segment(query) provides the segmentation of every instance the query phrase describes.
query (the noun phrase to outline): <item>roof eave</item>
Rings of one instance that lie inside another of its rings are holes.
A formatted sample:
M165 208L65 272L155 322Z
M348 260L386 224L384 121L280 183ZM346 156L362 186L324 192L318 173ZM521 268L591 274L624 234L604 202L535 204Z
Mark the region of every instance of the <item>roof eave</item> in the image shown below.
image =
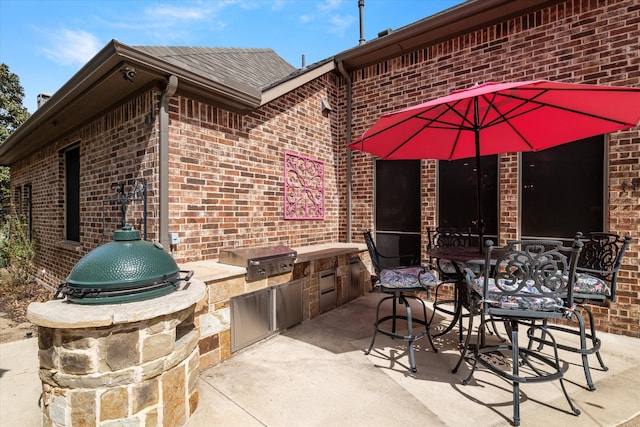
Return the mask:
M263 105L303 85L327 72L337 70L337 63L342 63L346 70L355 70L435 44L441 41L482 28L497 22L501 22L511 17L527 13L565 0L470 0L463 3L377 38L337 54L327 62L322 61L316 68L312 64L309 68L265 90L262 96Z
M314 80L319 77L336 69L336 65L335 61L332 60L322 63L317 66L311 66L308 70L301 73L292 78L288 79L265 90L262 94L261 105L264 105L285 94Z
M471 0L406 26L343 52L336 55L336 62L343 62L346 69L351 70L360 68L413 51L492 24L519 15L553 4L562 2L563 0Z
M260 105L260 99L261 95L260 91L235 80L227 79L222 82L217 82L194 72L174 65L156 57L139 51L133 48L114 41L118 46L118 54L128 62L154 71L160 76L168 77L170 75L176 75L179 79L179 88L185 89L185 84L188 91L200 94L215 95L227 99L228 106L237 111L250 111Z
M101 106L95 106L97 100L88 95L96 92L100 86L119 82L126 87L120 87L120 98L137 91L140 87L149 85L152 81L166 83L168 76L177 75L179 82L179 90L187 92L206 99L213 100L218 104L233 111L244 113L251 111L261 104L261 92L236 81L228 80L217 82L138 51L113 39L66 83L24 123L6 139L0 147L0 165L8 166L33 152L70 130L61 125L63 118L68 124L72 110L78 111L82 102L94 105L93 109L87 108L83 110L84 117L78 119L76 123L86 120L88 116L97 114L118 100L105 98L106 103ZM120 69L125 66L132 67L137 71L136 85L121 82Z

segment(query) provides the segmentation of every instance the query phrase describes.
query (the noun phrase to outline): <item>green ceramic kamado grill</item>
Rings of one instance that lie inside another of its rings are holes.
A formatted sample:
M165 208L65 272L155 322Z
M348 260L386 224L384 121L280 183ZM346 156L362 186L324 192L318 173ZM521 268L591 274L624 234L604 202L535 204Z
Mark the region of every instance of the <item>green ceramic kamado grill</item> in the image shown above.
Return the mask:
M137 301L155 298L171 293L179 287L181 281L189 281L194 272L180 270L171 255L164 250L160 244L141 240L139 231L132 229L129 225L114 232L114 241L99 246L81 258L68 275L66 282L59 287L58 294L64 294L69 302L81 304L110 304Z

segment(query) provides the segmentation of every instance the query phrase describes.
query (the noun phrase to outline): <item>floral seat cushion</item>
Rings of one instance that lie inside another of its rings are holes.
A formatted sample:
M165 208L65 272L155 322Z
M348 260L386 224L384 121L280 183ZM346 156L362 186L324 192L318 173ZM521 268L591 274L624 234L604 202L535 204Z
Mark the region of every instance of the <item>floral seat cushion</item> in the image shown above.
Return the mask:
M442 259L437 261L437 266L440 271L445 274L449 275L453 274L457 274L457 271L455 266L453 262L449 260Z
M436 262L437 268L441 274L446 277L458 275L458 271L454 262L446 259L441 259ZM463 271L465 268L469 268L476 274L480 274L483 265L476 262L465 263L455 262L457 264L459 271Z
M542 296L534 286L532 281L527 281L525 285L519 292L523 294L531 294L526 296L506 295L496 286L495 279L490 278L486 302L495 307L505 309L547 311L557 311L564 308L564 302L562 298L555 297ZM485 278L481 277L472 281L473 290L479 295L483 295L484 279ZM511 290L516 289L517 285L508 285L504 279L499 279L498 282L502 288Z
M434 286L437 284L436 278L432 272L426 268L421 266L412 266L408 267L402 267L382 270L380 274L379 281L380 285L386 288L402 289L403 288L426 288Z
M611 297L611 290L609 284L604 280L596 276L585 273L576 273L576 283L574 286L573 292L579 294L584 294L603 295L607 297Z

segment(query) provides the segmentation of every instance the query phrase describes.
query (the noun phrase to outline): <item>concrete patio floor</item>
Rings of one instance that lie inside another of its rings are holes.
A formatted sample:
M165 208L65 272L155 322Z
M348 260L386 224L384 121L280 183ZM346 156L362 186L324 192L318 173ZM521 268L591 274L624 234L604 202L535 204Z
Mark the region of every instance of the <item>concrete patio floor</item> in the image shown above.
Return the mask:
M469 385L460 384L470 370L465 362L457 374L450 373L458 358L456 329L435 341L439 352L434 354L425 338L416 343L417 374L409 372L405 343L379 335L371 355L363 355L371 340L374 310L380 294L372 293L238 352L233 358L202 372L200 376L200 399L197 410L187 425L191 427L220 426L414 426L435 425L458 426L472 423L476 427L508 425L512 417L511 385L485 370L480 368ZM578 417L572 414L557 381L538 384L522 384L521 389L521 426L639 426L640 418L640 339L601 333L602 355L610 370L591 369L597 390L587 391L579 356L561 351L561 357L569 364L565 384L572 399L582 413ZM0 426L40 426L38 399L40 391L36 338L0 345ZM594 367L599 366L594 356L589 359ZM439 324L444 319L437 316L434 324Z

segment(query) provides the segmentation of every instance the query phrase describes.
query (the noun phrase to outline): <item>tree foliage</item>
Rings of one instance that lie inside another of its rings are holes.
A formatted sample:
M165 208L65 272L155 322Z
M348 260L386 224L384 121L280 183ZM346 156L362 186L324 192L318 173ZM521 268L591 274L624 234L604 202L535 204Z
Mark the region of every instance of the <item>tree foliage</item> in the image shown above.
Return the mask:
M4 143L11 133L15 131L29 116L28 110L23 106L24 90L20 83L19 77L10 71L9 66L3 63L0 66L0 144ZM7 206L10 197L9 180L9 168L5 167L0 167L0 208Z
M10 290L16 291L24 291L24 287L30 285L31 281L33 267L33 263L36 253L36 245L34 239L31 239L29 225L23 216L16 214L14 210L5 220L4 224L0 228L0 261L6 268L7 275L0 282L0 291L6 292Z
M11 72L9 68L6 64L2 63L0 66L0 143L4 142L10 134L18 128L29 116L28 110L23 106L24 90L17 75Z

